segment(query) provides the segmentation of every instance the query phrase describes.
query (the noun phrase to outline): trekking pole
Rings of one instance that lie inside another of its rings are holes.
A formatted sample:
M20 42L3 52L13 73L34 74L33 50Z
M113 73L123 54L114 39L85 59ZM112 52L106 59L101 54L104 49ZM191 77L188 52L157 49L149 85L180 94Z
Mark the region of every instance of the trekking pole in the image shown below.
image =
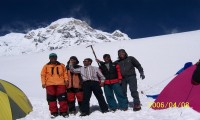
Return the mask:
M90 45L85 48L91 47L93 54L95 57L96 60L97 58L97 57L94 50L92 45ZM99 63L100 62L97 62L98 66L100 66Z

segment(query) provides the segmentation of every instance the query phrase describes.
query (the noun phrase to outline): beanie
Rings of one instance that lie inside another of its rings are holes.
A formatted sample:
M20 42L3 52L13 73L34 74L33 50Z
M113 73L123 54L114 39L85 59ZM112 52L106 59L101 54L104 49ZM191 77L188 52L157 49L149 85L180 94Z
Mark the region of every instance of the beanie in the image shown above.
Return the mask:
M49 58L52 57L57 57L57 54L55 53L51 53L50 55L49 53Z

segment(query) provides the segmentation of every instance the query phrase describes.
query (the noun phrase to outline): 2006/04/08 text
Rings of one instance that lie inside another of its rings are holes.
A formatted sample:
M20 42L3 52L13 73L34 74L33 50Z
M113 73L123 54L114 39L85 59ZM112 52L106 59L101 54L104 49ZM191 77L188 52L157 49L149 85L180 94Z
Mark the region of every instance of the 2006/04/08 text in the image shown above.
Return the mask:
M148 107L151 108L155 108L159 109L166 108L173 108L180 107L185 108L189 108L190 106L189 107L189 102L148 102Z

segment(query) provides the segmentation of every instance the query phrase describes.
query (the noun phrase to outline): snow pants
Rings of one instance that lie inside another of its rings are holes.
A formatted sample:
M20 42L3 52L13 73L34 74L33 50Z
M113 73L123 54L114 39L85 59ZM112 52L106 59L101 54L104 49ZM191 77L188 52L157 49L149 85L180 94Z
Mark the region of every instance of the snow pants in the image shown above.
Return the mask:
M50 86L46 86L47 98L48 103L49 105L49 109L51 113L59 113L68 112L68 108L66 94L66 86L64 85L52 85ZM58 99L58 103L60 107L59 108L58 110L57 101Z

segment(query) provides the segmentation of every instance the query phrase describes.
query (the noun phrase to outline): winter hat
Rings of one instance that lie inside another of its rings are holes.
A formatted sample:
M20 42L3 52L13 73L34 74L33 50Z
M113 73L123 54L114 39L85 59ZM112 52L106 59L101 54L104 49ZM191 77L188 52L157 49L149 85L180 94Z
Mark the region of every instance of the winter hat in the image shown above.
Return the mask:
M52 57L57 57L57 54L55 53L51 53L50 55L49 53L49 58Z
M105 54L104 53L103 58L110 57L110 55L109 54Z
M70 59L76 60L76 64L79 64L79 62L76 56L71 56Z

